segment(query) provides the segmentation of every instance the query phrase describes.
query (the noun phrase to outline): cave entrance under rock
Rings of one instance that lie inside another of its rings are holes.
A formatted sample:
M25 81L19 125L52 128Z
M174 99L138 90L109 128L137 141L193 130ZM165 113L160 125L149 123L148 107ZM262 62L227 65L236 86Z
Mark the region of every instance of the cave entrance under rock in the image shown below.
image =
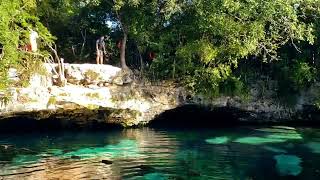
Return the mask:
M249 116L249 113L236 108L228 107L219 107L211 108L203 106L195 105L192 104L180 106L174 109L168 110L159 115L153 120L149 123L151 127L204 127L227 126L237 126L241 124L240 118L244 118Z

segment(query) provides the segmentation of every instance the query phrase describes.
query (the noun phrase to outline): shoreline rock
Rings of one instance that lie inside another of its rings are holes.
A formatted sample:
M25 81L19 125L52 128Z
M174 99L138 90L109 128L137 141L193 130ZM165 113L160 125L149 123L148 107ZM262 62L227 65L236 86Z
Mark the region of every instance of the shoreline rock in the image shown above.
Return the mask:
M203 107L215 112L230 114L238 118L238 122L259 123L274 123L289 122L293 120L306 121L304 122L320 121L320 112L313 103L320 88L316 85L300 95L299 96L296 104L290 107L282 104L272 98L276 92L271 88L266 92L267 96L264 98L259 98L258 93L259 90L253 85L251 93L252 99L245 101L238 97L222 97L211 99L206 98L200 95L190 96L185 89L174 84L165 83L160 86L152 85L145 82L140 82L134 79L134 75L129 71L123 71L119 68L108 65L82 64L65 64L67 84L65 87L60 87L53 84L54 80L53 69L56 65L44 64L48 72L48 76L34 75L31 79L32 81L28 87L24 88L9 88L13 99L6 105L0 104L0 124L3 119L18 118L33 118L38 120L49 119L59 119L67 122L70 121L84 125L94 122L119 125L126 127L145 125L155 118L168 111L185 106L192 105Z

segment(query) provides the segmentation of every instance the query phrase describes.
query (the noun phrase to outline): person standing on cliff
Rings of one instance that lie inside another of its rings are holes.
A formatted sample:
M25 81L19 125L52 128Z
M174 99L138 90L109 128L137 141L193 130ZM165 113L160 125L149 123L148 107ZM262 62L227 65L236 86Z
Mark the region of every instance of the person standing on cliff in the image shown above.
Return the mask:
M105 43L104 41L105 37L103 36L101 36L96 42L96 54L97 52L96 63L99 64L103 64L103 60L105 54L106 55ZM108 40L108 37L107 38Z
M39 36L37 32L31 29L30 33L30 37L28 38L30 38L30 42L31 50L32 52L36 52L38 48L37 45L37 39Z

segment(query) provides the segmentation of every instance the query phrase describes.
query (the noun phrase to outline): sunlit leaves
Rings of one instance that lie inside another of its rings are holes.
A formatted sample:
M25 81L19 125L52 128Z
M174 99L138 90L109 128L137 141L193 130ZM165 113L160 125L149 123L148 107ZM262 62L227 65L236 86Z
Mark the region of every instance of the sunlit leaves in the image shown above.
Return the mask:
M194 58L198 58L200 62L205 63L203 64L208 64L213 62L217 55L217 49L213 47L212 43L206 40L200 40L188 44L178 49L177 53L178 57L180 57L186 60Z
M9 67L15 66L20 64L24 53L20 50L18 48L25 45L29 42L29 37L30 29L37 31L40 37L40 49L43 49L43 44L52 43L54 39L47 29L39 22L39 18L35 15L36 13L36 0L0 0L0 43L3 47L3 56L0 62L0 86L4 87L7 85L9 85L7 79L7 71Z
M117 11L119 11L122 7L126 6L137 7L141 2L141 0L114 0L114 9Z
M256 54L266 55L267 58L276 59L276 50L286 43L298 41L307 41L312 44L314 38L312 34L313 30L313 23L308 24L299 20L298 15L303 12L298 8L300 0L268 0L262 1L250 0L246 1L232 0L217 0L209 3L205 0L198 0L197 6L195 7L198 14L198 23L201 30L206 33L214 35L219 37L223 43L224 49L228 50L228 54L232 53L234 58L243 58L249 55Z
M175 73L182 73L182 77L186 77L187 84L207 91L214 90L226 76L231 75L231 67L237 67L238 62L251 56L255 56L257 60L262 60L266 62L271 62L274 60L281 60L279 50L288 45L292 47L292 51L300 52L300 43L314 44L316 34L318 31L316 25L320 16L319 6L319 1L289 0L266 0L262 1L256 0L195 0L181 5L182 13L177 13L171 17L165 27L170 34L162 34L161 39L165 40L164 46L171 43L176 45L176 57L169 57L177 59L173 64ZM224 69L230 69L230 73L224 73ZM223 66L225 68L217 68ZM163 48L164 51L168 50Z

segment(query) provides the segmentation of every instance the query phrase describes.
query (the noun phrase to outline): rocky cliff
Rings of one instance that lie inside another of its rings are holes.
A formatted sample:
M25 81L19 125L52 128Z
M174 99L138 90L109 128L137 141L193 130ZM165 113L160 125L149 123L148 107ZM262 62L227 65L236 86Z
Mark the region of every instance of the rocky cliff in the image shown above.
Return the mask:
M23 88L12 87L8 90L11 97L9 102L0 104L0 120L20 117L38 119L53 119L62 120L80 125L87 125L95 123L119 124L126 127L145 124L152 119L158 114L166 110L174 108L180 103L177 101L179 90L172 85L166 84L166 87L162 86L157 86L137 81L131 71L123 71L119 68L108 65L81 64L65 64L65 74L67 82L66 86L60 87L55 85L56 79L53 73L57 65L44 64L47 71L47 75L33 75L30 79L30 86ZM13 73L11 79L19 82L18 74Z
M140 125L144 125L159 115L165 112L182 106L191 104L207 108L210 111L220 113L219 118L224 119L220 115L224 113L229 114L224 118L233 118L243 122L272 122L302 120L320 120L319 111L314 105L320 93L319 85L315 85L303 93L297 95L296 101L290 106L277 100L275 91L276 87L275 82L269 82L263 91L258 84L253 84L250 93L250 98L245 100L238 97L229 97L209 98L199 95L191 95L183 88L167 82L156 85L142 81L137 80L131 71L124 71L119 68L108 65L80 64L65 64L65 76L68 83L62 87L56 85L57 79L53 73L57 65L44 64L46 71L46 75L33 75L30 79L30 85L27 87L13 87L8 90L11 97L10 101L4 103L0 103L0 121L9 121L14 118L30 118L39 120L48 119L61 122L64 124L73 124L81 126L89 126L93 124L114 124L126 127ZM12 81L19 81L18 74L11 70Z

